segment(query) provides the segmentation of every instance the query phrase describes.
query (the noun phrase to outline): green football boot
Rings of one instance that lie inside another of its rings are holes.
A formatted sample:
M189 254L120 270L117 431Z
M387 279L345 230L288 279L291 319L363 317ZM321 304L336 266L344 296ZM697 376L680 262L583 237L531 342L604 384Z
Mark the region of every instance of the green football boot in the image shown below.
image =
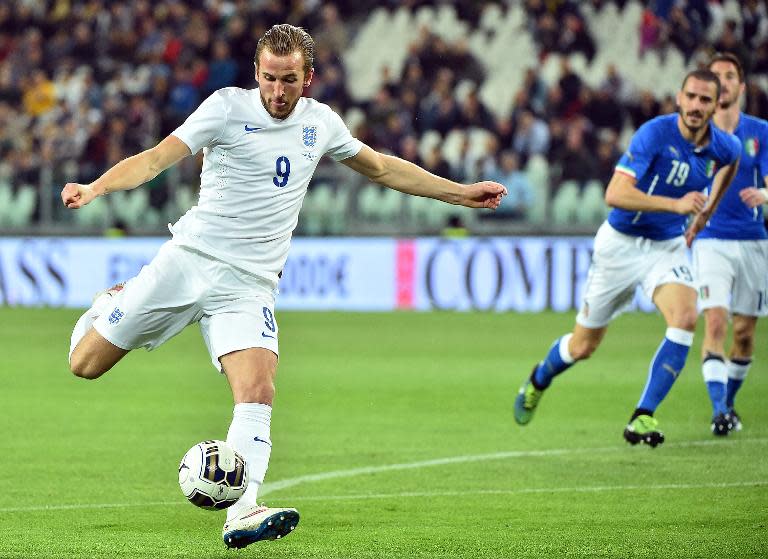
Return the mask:
M544 392L534 387L534 386L529 378L521 387L514 403L514 417L516 422L521 425L526 425L531 421L534 412Z
M649 415L639 415L630 422L625 429L623 434L626 441L633 445L640 443L649 444L653 449L658 445L663 443L665 439L663 434L658 430L658 421L653 417Z

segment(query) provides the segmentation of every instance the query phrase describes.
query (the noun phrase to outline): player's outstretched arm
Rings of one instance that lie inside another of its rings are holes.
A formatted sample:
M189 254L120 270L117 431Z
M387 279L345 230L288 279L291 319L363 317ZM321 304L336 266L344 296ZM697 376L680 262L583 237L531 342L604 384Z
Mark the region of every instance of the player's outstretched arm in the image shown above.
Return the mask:
M77 209L87 204L97 197L118 190L125 190L132 189L150 180L169 167L190 154L190 150L184 142L170 134L156 146L119 162L90 184L67 183L60 194L66 208Z
M636 179L629 175L618 171L613 174L605 193L605 201L609 206L630 211L657 212L664 212L685 215L700 212L705 206L708 197L700 192L690 192L680 198L674 198L647 194L636 187Z
M496 209L507 191L504 186L496 182L486 181L465 185L434 175L414 164L399 158L377 152L365 144L358 154L341 162L377 183L404 193L437 199L448 203L475 208L485 208Z

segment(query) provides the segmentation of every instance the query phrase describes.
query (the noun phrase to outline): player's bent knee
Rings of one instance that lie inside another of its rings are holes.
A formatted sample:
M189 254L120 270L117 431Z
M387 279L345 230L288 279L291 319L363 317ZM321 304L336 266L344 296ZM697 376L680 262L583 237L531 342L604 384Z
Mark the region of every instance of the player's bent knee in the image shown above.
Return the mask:
M706 321L706 329L708 336L714 339L720 340L724 339L727 333L728 323L727 318L723 317L718 314L708 314Z
M90 380L98 378L104 374L108 369L98 364L94 359L91 359L75 351L70 358L70 371L77 377Z
M576 361L588 359L596 350L599 344L600 343L590 340L582 340L580 341L575 341L570 349L571 355Z
M750 329L740 330L734 327L733 344L733 350L735 354L748 356L752 355L754 347L754 340L753 333Z
M695 331L698 317L698 314L695 308L684 308L679 310L673 314L669 326L689 331Z

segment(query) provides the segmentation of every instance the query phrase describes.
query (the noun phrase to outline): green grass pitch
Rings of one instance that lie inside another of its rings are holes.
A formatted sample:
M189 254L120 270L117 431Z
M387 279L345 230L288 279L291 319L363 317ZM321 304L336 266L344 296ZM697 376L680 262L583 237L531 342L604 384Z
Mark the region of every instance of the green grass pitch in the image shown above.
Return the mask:
M66 368L67 339L79 311L0 308L0 405L3 427L0 464L0 558L290 558L735 557L767 557L768 545L768 320L758 325L756 361L739 399L745 430L721 440L709 434L710 407L698 364L701 327L684 373L657 414L668 441L657 449L627 446L620 435L645 382L648 363L665 329L659 315L627 314L616 320L597 354L556 380L531 424L521 429L513 422L512 405L518 386L555 337L572 328L573 314L394 313L390 314L280 313L281 355L272 432L274 446L264 499L268 504L297 506L303 517L296 531L286 540L256 544L238 552L226 550L219 535L225 514L200 510L185 502L177 484L177 464L184 452L200 439L225 438L233 407L226 381L212 369L197 327L190 328L153 353L135 351L103 378L92 383L73 377Z

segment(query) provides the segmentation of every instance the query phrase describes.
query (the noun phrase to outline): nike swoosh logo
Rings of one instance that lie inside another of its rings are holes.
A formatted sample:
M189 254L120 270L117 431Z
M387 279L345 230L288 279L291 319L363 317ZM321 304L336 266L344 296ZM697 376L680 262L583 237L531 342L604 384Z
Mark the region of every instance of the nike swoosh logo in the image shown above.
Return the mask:
M265 333L266 332L262 332L262 337L267 338L273 338L274 340L275 336L274 335L270 335Z
M271 447L271 445L268 441L258 438L260 437L255 437L252 439L256 442L260 442L266 444Z
M680 372L681 371L677 371L669 365L665 363L665 364L662 365L662 368L671 374L675 379L679 376Z
M246 124L244 127L246 133L250 133L255 132L262 129L263 128L257 127L250 127Z

